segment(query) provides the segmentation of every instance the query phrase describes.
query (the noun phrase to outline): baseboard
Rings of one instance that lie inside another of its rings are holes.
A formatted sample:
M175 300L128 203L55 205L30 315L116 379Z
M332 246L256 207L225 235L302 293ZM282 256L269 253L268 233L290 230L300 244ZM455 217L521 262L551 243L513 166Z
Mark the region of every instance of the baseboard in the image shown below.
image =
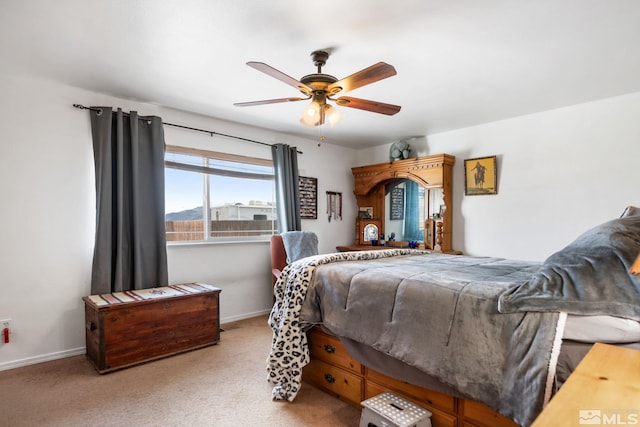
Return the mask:
M36 364L49 361L61 359L69 357L86 354L86 347L81 347L79 348L71 349L58 352L41 355L12 361L0 363L0 371L12 369ZM241 315L222 318L221 319L220 323L223 324L265 315L270 313L271 309L269 309L259 311L250 313L245 313Z
M237 316L233 316L222 318L220 320L221 325L225 323L229 323L237 321L251 318L260 316L271 313L271 309L266 309L268 310L263 310L251 313L245 313L241 315Z
M79 348L71 349L53 353L11 361L0 363L0 371L12 369L36 364L49 361L61 359L73 356L82 355L86 354L86 349L84 346Z

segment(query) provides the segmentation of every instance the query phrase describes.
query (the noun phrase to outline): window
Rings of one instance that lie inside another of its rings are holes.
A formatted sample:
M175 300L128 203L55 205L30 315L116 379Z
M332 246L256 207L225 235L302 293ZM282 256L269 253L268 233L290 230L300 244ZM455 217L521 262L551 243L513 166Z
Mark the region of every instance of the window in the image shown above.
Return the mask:
M272 160L267 160L167 145L165 157L165 204L167 241L235 241L263 239L277 232L277 218L275 198L275 184Z

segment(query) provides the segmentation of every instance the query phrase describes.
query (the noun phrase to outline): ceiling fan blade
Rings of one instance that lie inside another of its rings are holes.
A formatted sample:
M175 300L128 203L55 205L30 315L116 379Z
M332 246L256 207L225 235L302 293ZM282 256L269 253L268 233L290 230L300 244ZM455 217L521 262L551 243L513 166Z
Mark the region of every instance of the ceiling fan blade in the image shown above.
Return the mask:
M402 106L400 106L362 99L350 97L341 97L336 99L335 100L336 104L340 106L359 109L382 114L389 115L393 115L399 112Z
M283 98L266 100L254 101L246 102L234 103L235 106L240 106L242 107L247 106L251 106L269 104L278 103L291 102L307 100L311 98L311 97L302 98L298 97L291 97L289 98Z
M301 91L306 94L312 93L313 89L305 84L272 67L264 63L260 62L250 61L247 65L270 76L275 78Z
M392 76L397 74L395 69L392 65L382 62L380 62L357 72L334 83L330 84L327 89L327 93L334 94L340 92L347 92Z

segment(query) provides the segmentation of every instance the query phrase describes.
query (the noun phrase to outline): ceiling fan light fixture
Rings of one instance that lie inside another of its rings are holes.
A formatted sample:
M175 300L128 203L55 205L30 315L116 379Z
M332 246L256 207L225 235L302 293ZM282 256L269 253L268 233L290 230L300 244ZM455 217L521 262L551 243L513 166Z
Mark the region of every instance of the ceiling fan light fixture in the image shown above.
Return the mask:
M322 117L322 107L318 101L314 100L304 109L300 121L302 124L308 127L314 127L320 124Z
M307 107L304 112L306 116L312 117L317 117L320 115L321 107L320 103L315 100L314 99Z
M325 117L329 123L332 128L335 124L336 124L341 120L343 116L341 112L337 109L326 103L325 108Z

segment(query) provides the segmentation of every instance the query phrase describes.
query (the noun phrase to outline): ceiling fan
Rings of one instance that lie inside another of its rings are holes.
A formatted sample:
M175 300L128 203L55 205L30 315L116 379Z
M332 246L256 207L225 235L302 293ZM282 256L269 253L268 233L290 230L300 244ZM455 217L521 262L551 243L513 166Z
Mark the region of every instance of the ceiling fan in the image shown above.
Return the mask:
M333 101L336 105L364 110L387 115L393 115L400 111L400 106L380 102L345 96L333 98L337 94L344 93L395 75L396 71L394 67L384 62L379 62L340 80L331 75L322 73L322 68L326 63L330 53L323 50L318 50L311 53L312 60L317 69L317 73L307 75L297 80L274 68L264 63L251 61L246 64L299 90L305 97L292 97L237 103L233 104L240 107L277 103L312 100L308 107L304 111L300 121L304 126L311 127L323 125L327 120L333 126L341 117L341 113L326 102Z

